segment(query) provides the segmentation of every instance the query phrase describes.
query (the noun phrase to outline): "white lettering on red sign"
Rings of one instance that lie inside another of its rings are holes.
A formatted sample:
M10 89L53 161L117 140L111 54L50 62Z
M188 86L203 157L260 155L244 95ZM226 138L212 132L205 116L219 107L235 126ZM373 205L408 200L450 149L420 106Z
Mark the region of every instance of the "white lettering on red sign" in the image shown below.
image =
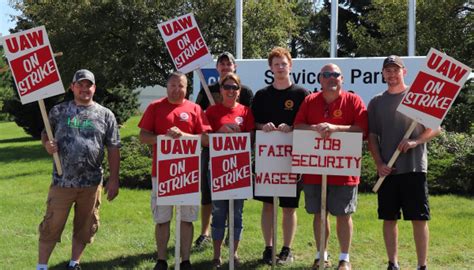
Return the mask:
M186 174L182 174L167 180L160 182L158 188L158 192L159 196L163 196L170 193L183 188L189 185L195 184L198 183L199 177L199 172L200 171L196 170Z

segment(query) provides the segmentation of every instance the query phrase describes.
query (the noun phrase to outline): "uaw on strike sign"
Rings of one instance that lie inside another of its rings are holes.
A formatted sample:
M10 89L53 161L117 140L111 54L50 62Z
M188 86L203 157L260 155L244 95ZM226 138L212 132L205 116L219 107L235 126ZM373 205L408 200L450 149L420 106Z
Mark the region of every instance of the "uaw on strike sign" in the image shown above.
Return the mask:
M200 205L200 157L201 145L199 136L183 136L177 139L162 135L157 136L157 178L156 189L154 189L157 193L157 205Z
M436 129L441 123L471 72L471 68L452 58L432 48L429 52L426 58L426 62L420 71L397 109L400 112L429 128Z
M177 70L186 73L198 68L212 61L212 57L206 45L195 19L192 13L190 13L165 22L158 25L161 35L165 42L171 57Z
M360 172L362 163L362 133L338 132L332 133L329 138L322 139L318 132L307 130L294 130L293 135L292 172L297 173L324 175L333 175L360 176Z
M269 132L258 131L256 133L255 164L255 196L262 196L296 197L296 186L299 175L291 172L292 145L293 141L293 133L286 133L277 131Z
M2 37L3 47L7 58L15 81L22 104L26 104L35 101L64 93L64 89L50 45L45 27L41 26L17 33Z
M209 137L211 180L211 184L212 200L248 199L252 197L252 180L250 154L251 144L250 133L240 133L224 134L210 134Z

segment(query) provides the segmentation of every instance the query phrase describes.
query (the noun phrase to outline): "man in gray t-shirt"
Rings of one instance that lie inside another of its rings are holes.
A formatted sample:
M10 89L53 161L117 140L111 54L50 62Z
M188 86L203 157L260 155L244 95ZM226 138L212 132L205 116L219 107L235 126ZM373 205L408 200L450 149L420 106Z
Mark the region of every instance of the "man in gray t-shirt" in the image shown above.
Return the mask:
M59 175L56 167L54 165L52 183L49 189L46 212L43 220L39 226L39 252L37 269L47 270L47 263L56 243L60 241L61 235L68 217L70 209L74 206L74 216L71 260L67 265L67 269L80 269L79 264L80 259L87 244L91 243L99 226L99 208L101 201L101 189L103 178L102 162L104 158L106 147L110 173L109 179L105 187L108 201L113 200L118 194L119 187L120 139L115 116L110 110L94 102L93 98L96 88L94 74L84 68L76 72L70 87L75 99L57 105L50 110L49 118L55 140L50 140L44 131L42 135L42 143L46 150L50 154L58 153L63 173Z
M416 126L414 131L408 139L403 139L405 133L413 120L400 113L396 110L408 88L404 81L406 70L402 60L397 56L392 55L386 58L383 63L382 74L388 86L387 90L381 94L375 96L368 105L369 125L369 149L377 167L378 175L387 177L378 192L378 218L384 220L383 226L384 238L387 254L389 260L388 269L399 269L397 254L397 244L398 234L397 221L401 216L401 210L405 220L411 220L413 228L418 260L418 269L426 269L429 234L428 222L430 215L426 177L427 167L427 154L426 143L440 132L440 129L432 130L420 124ZM386 165L397 148L402 152L392 168Z

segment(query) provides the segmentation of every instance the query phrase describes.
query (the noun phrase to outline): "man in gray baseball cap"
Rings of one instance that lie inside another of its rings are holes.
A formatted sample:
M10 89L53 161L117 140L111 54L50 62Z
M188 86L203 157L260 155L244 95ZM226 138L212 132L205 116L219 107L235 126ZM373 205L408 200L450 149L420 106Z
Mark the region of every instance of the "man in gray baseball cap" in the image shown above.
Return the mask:
M92 84L95 84L95 78L94 74L90 71L86 69L81 69L77 71L76 71L73 78L72 82L75 83L86 79L92 82Z

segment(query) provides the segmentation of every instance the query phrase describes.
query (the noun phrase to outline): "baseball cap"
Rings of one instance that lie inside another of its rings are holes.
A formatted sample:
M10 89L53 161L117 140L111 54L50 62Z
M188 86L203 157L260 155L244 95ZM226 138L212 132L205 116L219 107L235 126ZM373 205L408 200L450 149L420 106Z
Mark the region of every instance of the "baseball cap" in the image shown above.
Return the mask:
M217 61L217 63L221 62L224 57L228 59L231 63L235 64L235 59L233 55L229 52L228 53L227 51L222 53L218 56Z
M74 82L73 83L84 80L88 80L95 84L95 79L94 74L90 71L86 69L81 69L75 72L72 82Z
M394 55L390 55L384 60L383 64L383 68L384 68L388 65L389 65L393 64L398 66L402 68L404 67L404 64L402 60L399 56Z

